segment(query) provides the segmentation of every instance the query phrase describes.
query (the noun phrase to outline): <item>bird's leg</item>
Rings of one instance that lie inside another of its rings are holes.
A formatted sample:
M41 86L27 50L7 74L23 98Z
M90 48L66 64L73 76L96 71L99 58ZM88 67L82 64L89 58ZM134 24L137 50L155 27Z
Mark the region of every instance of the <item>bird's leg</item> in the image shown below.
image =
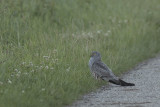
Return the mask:
M100 80L99 76L95 73L92 73L94 78Z
M97 79L97 75L94 73L92 73L93 77L96 79Z
M102 79L96 74L95 73L95 78L99 81Z

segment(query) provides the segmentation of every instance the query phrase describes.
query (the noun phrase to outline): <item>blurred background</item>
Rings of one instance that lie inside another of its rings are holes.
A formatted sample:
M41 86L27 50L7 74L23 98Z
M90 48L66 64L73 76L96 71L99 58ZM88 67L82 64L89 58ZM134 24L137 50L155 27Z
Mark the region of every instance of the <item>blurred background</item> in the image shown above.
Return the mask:
M84 94L94 90L103 85L107 84L107 83L93 79L90 73L88 66L89 56L92 51L99 51L102 55L102 60L118 75L133 67L138 63L148 58L153 57L159 52L160 48L160 1L158 0L89 0L0 0L0 107L43 107L64 106L70 104Z

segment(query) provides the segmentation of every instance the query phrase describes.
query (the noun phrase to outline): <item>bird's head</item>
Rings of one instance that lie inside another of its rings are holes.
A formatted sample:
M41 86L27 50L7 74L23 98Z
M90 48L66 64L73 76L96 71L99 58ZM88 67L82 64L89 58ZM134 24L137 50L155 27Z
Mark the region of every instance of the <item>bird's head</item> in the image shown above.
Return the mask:
M93 51L90 56L90 57L98 60L98 59L101 60L101 56L99 52L95 51Z

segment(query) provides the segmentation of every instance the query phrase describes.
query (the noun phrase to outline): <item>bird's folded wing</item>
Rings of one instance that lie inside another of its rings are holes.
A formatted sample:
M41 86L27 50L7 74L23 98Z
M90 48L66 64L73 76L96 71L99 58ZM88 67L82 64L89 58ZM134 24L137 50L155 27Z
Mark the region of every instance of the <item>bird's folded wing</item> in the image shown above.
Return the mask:
M106 66L103 62L99 61L97 62L95 62L92 67L93 67L95 73L99 75L101 77L107 77L108 79L112 79L116 77L113 73L107 66L107 64Z

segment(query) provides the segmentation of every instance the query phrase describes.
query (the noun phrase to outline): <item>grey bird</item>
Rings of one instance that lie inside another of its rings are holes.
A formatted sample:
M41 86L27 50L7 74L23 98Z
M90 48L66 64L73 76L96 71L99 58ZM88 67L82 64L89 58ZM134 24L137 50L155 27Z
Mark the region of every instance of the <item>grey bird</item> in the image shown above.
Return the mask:
M132 83L128 83L118 78L118 77L114 75L111 69L109 69L109 67L101 61L101 56L99 52L93 51L90 58L89 63L89 67L91 72L96 79L100 78L101 79L117 85L126 86L134 86L136 85Z

